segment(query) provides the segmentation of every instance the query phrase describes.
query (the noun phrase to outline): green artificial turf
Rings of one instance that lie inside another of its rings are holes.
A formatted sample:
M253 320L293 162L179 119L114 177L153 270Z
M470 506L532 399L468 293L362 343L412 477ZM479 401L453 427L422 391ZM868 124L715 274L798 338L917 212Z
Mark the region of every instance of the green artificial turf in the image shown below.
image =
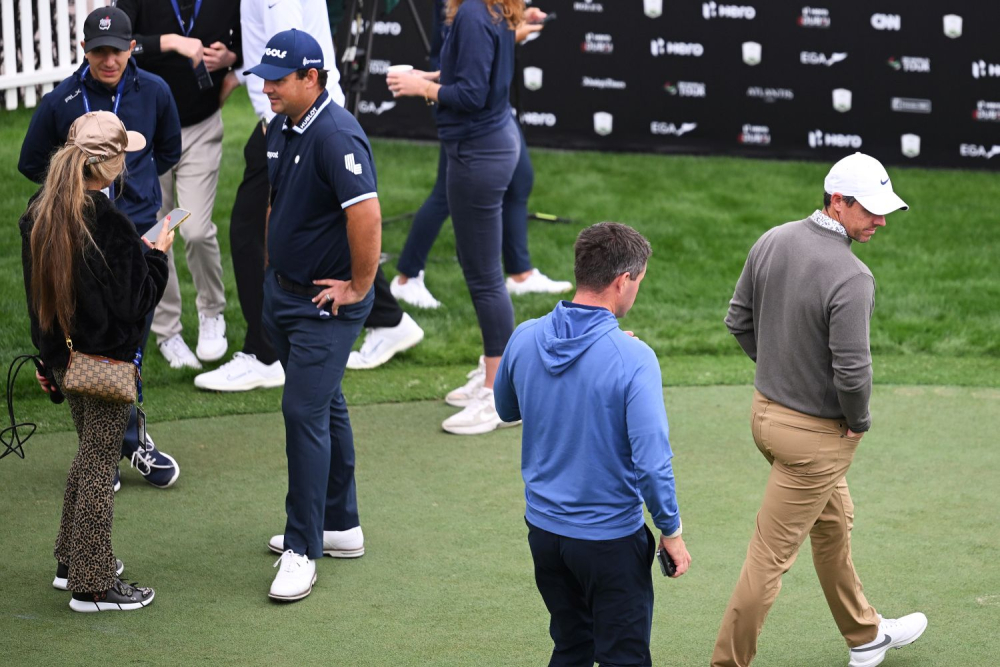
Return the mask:
M285 481L282 419L276 414L187 420L160 426L156 443L177 457L183 472L175 488L157 491L127 469L116 502L114 545L126 565L125 578L155 587L158 595L150 608L133 613L75 614L68 609L69 594L49 588L56 561L51 557L66 470L76 447L71 433L42 434L28 444L24 461L10 457L0 462L0 538L5 549L0 583L0 663L13 666L120 664L163 665L348 665L521 666L545 664L550 647L546 613L534 585L525 535L518 427L479 437L448 436L437 425L454 410L437 401L359 407L352 410L357 446L359 500L367 554L356 561L322 559L313 595L296 604L278 605L266 599L276 557L265 549L267 538L283 529ZM892 653L884 664L896 667L989 667L1000 664L1000 585L997 481L1000 465L994 434L1000 429L1000 390L990 389L883 385L876 388L873 401L874 428L863 440L848 478L856 507L854 558L870 601L889 618L921 609L931 623L917 644ZM666 388L680 505L693 564L689 573L676 581L655 576L656 606L652 643L654 664L682 667L707 665L722 614L740 568L768 469L749 437L748 418L751 387ZM806 546L788 576L761 637L757 664L784 667L844 665L848 653L828 612Z
M529 235L533 264L555 279L572 279L572 243L581 227L605 219L632 224L650 238L654 251L638 302L624 323L659 352L666 386L743 384L752 380L753 369L721 323L749 246L767 227L807 216L819 203L826 164L714 158L531 150L537 178L528 208L574 219L571 225L530 222ZM895 214L869 245L855 245L857 254L872 268L878 283L872 335L876 382L999 387L1000 379L1000 271L996 270L1000 233L993 214L996 176L992 173L893 168L893 184L913 209ZM352 405L438 398L462 380L482 350L473 310L454 253L454 237L447 223L427 263L427 285L445 305L435 312L408 309L427 333L422 344L377 371L349 373L344 385ZM5 221L0 243L0 364L30 349L21 276L19 238L15 224L35 186L16 173L17 158L31 111L0 112L0 215ZM192 390L193 370L171 370L154 349L146 358L147 399L151 422L225 414L245 414L279 409L280 391L260 391L241 396L205 394ZM224 110L226 133L216 212L228 299L226 312L231 350L239 349L245 331L233 279L228 230L230 211L243 167L242 149L254 121L245 93L239 91ZM378 167L380 199L386 219L418 209L436 177L437 145L375 140L373 144ZM44 431L70 429L66 410L51 407L25 374L16 389L18 417L37 422ZM184 296L183 332L190 346L196 343L197 319L192 282L182 260L177 263ZM545 314L556 301L551 295L516 297L515 311L518 321ZM383 249L395 259L402 247L410 223L399 221L385 224ZM386 266L390 278L395 271L392 259Z

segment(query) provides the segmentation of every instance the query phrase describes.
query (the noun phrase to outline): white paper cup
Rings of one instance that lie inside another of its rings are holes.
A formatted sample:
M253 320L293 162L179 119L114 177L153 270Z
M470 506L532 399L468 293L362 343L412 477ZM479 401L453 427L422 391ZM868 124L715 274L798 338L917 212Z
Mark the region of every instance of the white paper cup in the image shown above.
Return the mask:
M396 65L390 65L387 70L387 73L402 73L411 71L414 69L412 65L402 64Z

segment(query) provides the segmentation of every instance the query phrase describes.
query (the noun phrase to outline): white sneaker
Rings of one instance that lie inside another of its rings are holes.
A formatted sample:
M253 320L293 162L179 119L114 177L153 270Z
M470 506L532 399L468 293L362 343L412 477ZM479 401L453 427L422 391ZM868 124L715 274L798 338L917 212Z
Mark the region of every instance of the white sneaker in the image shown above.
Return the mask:
M309 595L317 578L315 561L287 549L274 564L279 570L269 590L269 597L276 600L287 601L299 600Z
M916 612L897 619L880 619L878 634L872 642L850 649L850 656L849 667L873 667L882 663L888 650L905 646L915 641L926 629L928 622L924 613Z
M202 365L191 351L179 333L170 338L159 344L160 352L169 363L170 367L176 369L188 367L189 368L201 369Z
M449 405L456 407L466 407L473 398L477 390L483 387L485 380L485 360L484 356L480 356L477 368L471 371L467 375L468 381L462 386L453 390L446 395L445 402Z
M572 283L568 281L555 281L542 274L536 267L525 280L520 282L515 281L512 277L508 277L506 281L506 286L510 295L518 295L532 293L540 293L557 294L569 291L572 287Z
M198 359L207 362L217 361L223 357L228 347L228 342L226 336L226 326L224 315L220 313L214 317L207 317L199 312L199 334L196 349L196 355Z
M232 360L214 370L197 375L194 381L195 387L206 390L225 392L247 391L257 388L282 387L286 377L279 361L268 365L258 361L255 355L236 352Z
M460 412L445 420L442 424L442 429L452 434L465 435L485 434L499 428L509 427L518 425L522 421L508 423L501 420L495 408L493 390L482 386L473 395L467 406Z
M417 345L424 338L424 332L408 314L404 313L401 322L394 327L370 328L366 330L366 335L360 351L351 351L346 368L357 370L374 368L387 362L396 354Z
M323 531L323 555L337 558L358 558L365 554L363 533L360 526L344 531ZM272 537L268 543L268 548L272 551L279 554L284 552L284 538L283 533Z
M408 278L407 283L400 283L399 276L394 277L390 284L390 291L395 298L420 308L435 309L442 304L433 297L425 285L424 280L424 273L423 269L416 277Z

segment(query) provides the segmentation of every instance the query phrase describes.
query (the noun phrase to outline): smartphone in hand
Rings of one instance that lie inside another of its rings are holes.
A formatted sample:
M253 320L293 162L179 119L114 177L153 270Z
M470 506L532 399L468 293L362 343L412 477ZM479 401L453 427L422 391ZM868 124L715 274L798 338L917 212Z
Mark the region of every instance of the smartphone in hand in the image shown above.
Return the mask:
M662 574L666 577L673 577L676 572L676 566L669 554L663 549L657 549L656 556L659 563Z
M169 230L173 231L192 214L188 211L180 208L174 208L165 217L160 220L148 230L141 235L151 243L155 243L159 236L164 224L169 220Z

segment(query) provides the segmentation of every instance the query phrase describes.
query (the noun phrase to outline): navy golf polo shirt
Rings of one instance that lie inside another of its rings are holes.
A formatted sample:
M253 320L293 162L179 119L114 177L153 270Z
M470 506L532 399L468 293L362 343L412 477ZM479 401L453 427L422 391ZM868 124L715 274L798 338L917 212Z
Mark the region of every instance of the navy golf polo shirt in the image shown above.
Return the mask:
M351 276L350 250L347 237L345 209L364 200L377 197L376 176L372 151L366 135L354 117L333 101L325 90L296 126L284 115L277 115L267 130L267 160L271 191L271 209L268 227L267 247L270 266L290 280L305 285L322 278L349 280Z

